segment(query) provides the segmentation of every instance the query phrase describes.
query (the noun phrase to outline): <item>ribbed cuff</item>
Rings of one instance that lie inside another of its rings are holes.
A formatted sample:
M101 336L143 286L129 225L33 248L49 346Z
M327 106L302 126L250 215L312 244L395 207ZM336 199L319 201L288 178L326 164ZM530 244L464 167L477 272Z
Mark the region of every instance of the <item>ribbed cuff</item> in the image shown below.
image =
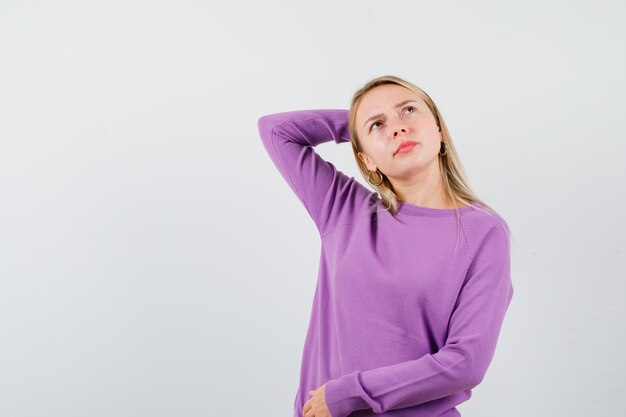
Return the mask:
M358 376L360 371L357 370L326 382L325 395L325 401L328 409L332 417L345 417L355 410L371 408L369 405L361 396L364 392L360 384Z

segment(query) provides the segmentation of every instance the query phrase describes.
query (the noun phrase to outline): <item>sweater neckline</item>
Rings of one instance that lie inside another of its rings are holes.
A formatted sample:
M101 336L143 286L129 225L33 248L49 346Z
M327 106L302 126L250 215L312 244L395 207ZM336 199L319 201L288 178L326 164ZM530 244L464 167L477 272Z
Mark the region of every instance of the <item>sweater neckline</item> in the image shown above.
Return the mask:
M448 209L433 208L415 205L400 201L398 201L398 210L397 214L400 214L414 216L456 216L456 209L452 208ZM461 213L468 212L478 205L478 203L473 203L470 205L468 205L458 208L460 214Z

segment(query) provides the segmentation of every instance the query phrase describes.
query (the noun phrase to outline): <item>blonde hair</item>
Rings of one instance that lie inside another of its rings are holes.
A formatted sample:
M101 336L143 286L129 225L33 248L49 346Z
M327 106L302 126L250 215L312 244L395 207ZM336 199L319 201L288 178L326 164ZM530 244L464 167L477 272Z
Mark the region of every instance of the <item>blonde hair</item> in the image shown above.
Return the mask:
M417 86L405 80L393 75L383 75L368 81L364 86L354 93L350 107L349 120L349 128L353 152L359 169L366 180L374 187L381 197L386 208L394 216L398 210L398 201L397 196L390 181L381 171L377 169L378 175L383 177L383 182L379 185L370 181L370 172L364 162L358 157L358 153L363 151L356 129L356 111L364 95L377 86L388 84L394 84L402 86L414 92L425 101L434 117L441 132L447 150L444 156L438 155L441 178L445 194L454 204L456 212L458 226L460 227L460 218L457 203L463 203L469 205L473 203L479 203L495 214L494 209L478 197L471 187L465 174L464 169L444 120L436 105L427 93ZM483 211L491 215L489 212L476 207L476 209Z

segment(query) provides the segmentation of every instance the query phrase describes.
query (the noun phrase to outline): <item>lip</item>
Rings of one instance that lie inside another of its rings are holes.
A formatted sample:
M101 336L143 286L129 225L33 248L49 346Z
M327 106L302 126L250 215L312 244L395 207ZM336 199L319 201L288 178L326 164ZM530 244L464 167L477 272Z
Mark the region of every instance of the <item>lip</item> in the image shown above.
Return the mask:
M403 141L398 147L394 153L394 156L398 153L404 149L402 148L407 148L406 151L402 151L405 152L407 152L417 145L417 142L413 141Z

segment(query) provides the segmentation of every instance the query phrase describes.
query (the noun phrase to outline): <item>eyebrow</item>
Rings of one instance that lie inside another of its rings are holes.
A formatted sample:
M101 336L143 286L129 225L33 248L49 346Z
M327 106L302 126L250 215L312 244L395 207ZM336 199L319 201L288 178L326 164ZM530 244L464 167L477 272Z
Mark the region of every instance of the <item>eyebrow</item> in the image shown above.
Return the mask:
M402 106L410 102L414 102L417 103L417 101L410 99L409 99L401 102L394 106L394 108L397 108ZM375 115L366 120L363 126L365 127L370 121L379 117L383 116L383 114L378 114L376 115Z

